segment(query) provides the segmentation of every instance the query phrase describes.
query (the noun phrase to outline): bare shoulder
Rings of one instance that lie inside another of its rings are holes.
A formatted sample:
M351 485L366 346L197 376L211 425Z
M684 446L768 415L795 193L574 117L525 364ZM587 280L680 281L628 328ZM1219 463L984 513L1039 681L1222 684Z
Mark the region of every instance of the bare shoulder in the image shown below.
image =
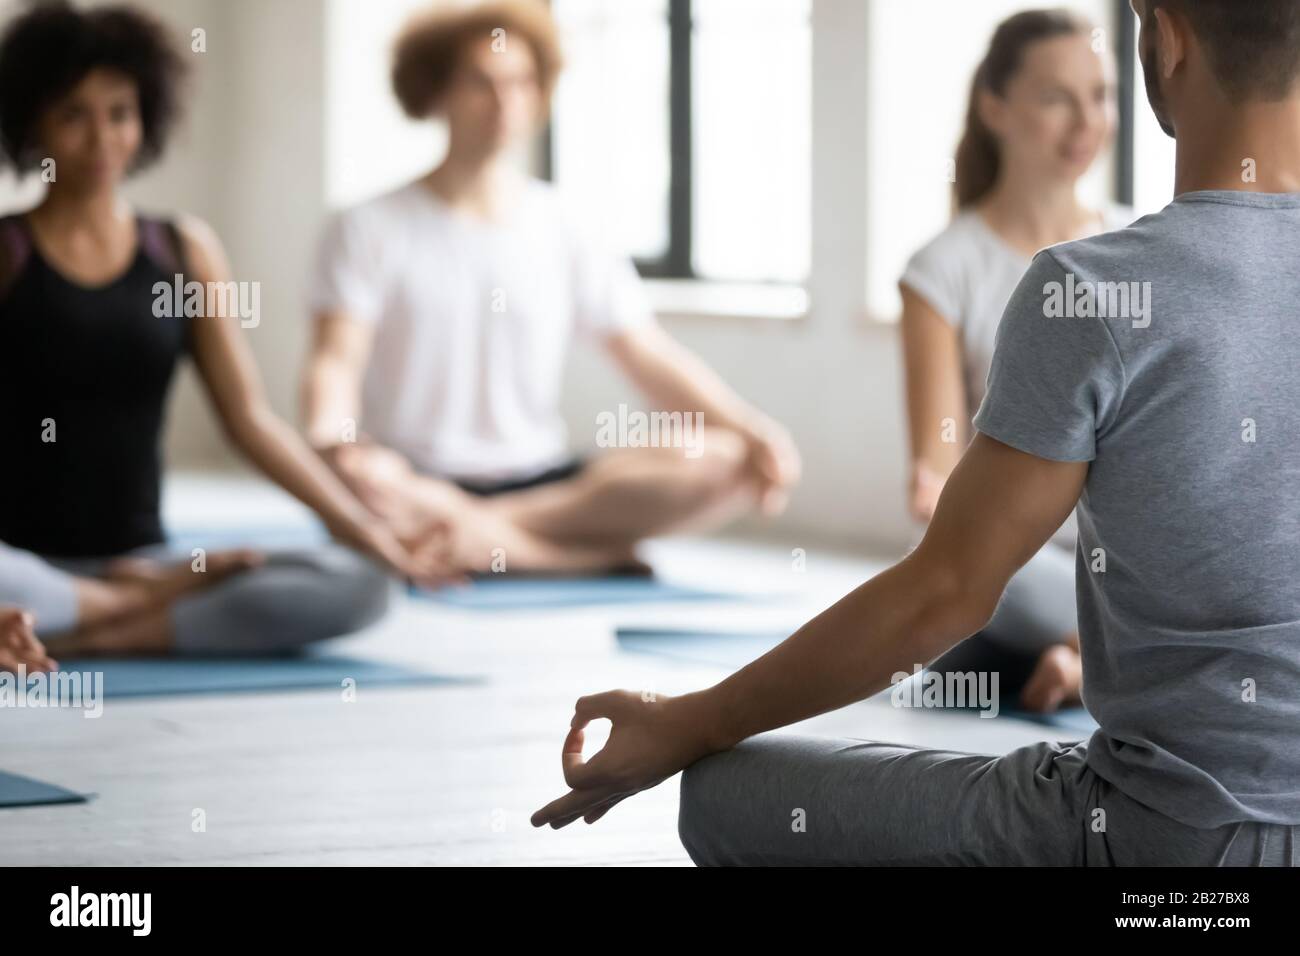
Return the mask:
M182 244L186 261L192 264L195 271L206 277L211 278L224 274L227 270L225 251L216 232L204 219L187 213L179 213L175 219L175 225Z

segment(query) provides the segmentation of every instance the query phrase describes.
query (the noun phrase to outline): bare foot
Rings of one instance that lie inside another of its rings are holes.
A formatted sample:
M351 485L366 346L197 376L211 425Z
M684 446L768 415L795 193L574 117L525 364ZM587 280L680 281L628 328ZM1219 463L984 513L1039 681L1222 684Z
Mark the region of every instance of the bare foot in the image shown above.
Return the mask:
M197 570L188 562L165 563L149 559L129 557L117 559L107 564L102 577L78 580L78 629L141 613L147 610L167 605L185 593L209 587L233 575L258 566L266 560L260 552L244 549L212 551L205 556L203 570Z
M165 606L147 609L127 616L79 627L72 632L52 638L48 642L49 647L65 657L123 656L164 655L170 653L173 645L173 633L169 607Z
M1021 705L1028 711L1036 713L1051 713L1064 706L1076 706L1081 703L1082 675L1082 665L1079 652L1067 643L1061 643L1050 647L1043 651L1030 678L1021 693Z
M203 571L196 570L191 562L165 563L145 558L127 557L116 559L107 564L102 577L108 580L138 585L152 594L159 600L165 601L185 592L204 588L231 575L260 566L266 559L261 552L251 549L232 549L212 552L204 556Z

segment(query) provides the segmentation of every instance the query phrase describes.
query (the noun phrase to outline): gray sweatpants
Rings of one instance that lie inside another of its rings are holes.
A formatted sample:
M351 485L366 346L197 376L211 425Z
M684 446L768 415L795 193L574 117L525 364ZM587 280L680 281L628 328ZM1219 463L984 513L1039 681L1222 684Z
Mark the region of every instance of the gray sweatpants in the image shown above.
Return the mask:
M1014 700L1031 676L1043 651L1064 641L1068 635L1077 633L1075 581L1075 554L1052 542L1044 546L1008 583L991 619L981 631L957 645L931 664L929 669L938 673L999 672L1000 691Z
M1207 830L1185 826L1125 796L1085 765L1086 743L1039 742L997 757L880 743L771 734L749 739L734 749L700 760L682 774L679 833L688 854L699 865L957 865L1182 866L1297 865L1296 827L1245 822Z
M315 641L346 634L367 626L386 614L392 582L377 565L349 548L333 543L310 549L266 552L266 564L177 599L171 610L176 653L183 655L251 655L284 653ZM39 635L51 635L70 630L77 621L75 578L97 576L108 560L63 560L47 558L0 543L0 606L18 606L34 613ZM190 551L171 552L164 545L131 552L131 556L190 562Z
M981 633L992 643L1004 649L1037 657L1048 646L1061 643L1065 635L1078 631L1076 603L1075 553L1049 542L1011 578L991 619Z

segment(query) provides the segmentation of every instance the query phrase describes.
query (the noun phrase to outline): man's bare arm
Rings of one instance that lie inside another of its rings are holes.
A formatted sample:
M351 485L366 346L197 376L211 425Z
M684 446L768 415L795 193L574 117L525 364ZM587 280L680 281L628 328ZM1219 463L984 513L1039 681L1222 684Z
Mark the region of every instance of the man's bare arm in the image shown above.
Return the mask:
M1045 461L978 434L947 483L922 543L901 562L851 592L777 647L711 689L679 697L644 700L637 693L617 691L579 699L562 755L565 780L571 791L536 812L534 825L564 826L581 816L593 822L620 800L656 784L704 756L729 747L751 735L781 727L864 699L888 687L893 674L927 663L986 624L1010 578L1050 538L1075 506L1087 476L1088 463ZM588 760L582 756L583 731L591 719L609 718L613 726L605 748Z
M707 692L712 725L721 731L720 741L728 744L866 698L890 686L891 675L928 663L987 624L1008 581L1047 541L1074 508L1087 475L1087 462L1048 462L978 434L942 492L935 515L921 544L898 564L862 585L803 627L777 648Z

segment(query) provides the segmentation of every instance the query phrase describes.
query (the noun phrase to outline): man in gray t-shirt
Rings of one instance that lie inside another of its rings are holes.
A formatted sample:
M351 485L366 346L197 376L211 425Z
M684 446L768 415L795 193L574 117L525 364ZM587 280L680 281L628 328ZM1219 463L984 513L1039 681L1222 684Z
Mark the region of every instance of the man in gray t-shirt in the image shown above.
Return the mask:
M669 698L616 691L579 699L562 754L568 792L534 814L535 825L595 821L621 800L684 769L679 829L688 852L700 864L1298 864L1300 858L1300 339L1294 330L1300 303L1300 0L1133 0L1143 25L1139 41L1152 109L1179 145L1174 203L1122 231L1049 248L1037 255L1004 314L975 438L946 485L924 539L912 554L833 605L772 651L706 691ZM1078 505L1077 584L1085 699L1101 727L1088 741L1030 745L999 756L761 734L876 693L982 627L1011 577ZM584 760L583 729L596 717L613 722L607 746Z
M1088 744L1088 766L1130 796L1190 826L1209 827L1246 819L1285 823L1300 821L1300 339L1294 328L1300 303L1300 270L1284 264L1300 263L1300 195L1196 190L1120 232L1053 247L1038 254L1002 320L985 399L974 421L980 433L1045 460L1091 462L1078 507L1077 599L1085 674L1085 703L1101 725Z

